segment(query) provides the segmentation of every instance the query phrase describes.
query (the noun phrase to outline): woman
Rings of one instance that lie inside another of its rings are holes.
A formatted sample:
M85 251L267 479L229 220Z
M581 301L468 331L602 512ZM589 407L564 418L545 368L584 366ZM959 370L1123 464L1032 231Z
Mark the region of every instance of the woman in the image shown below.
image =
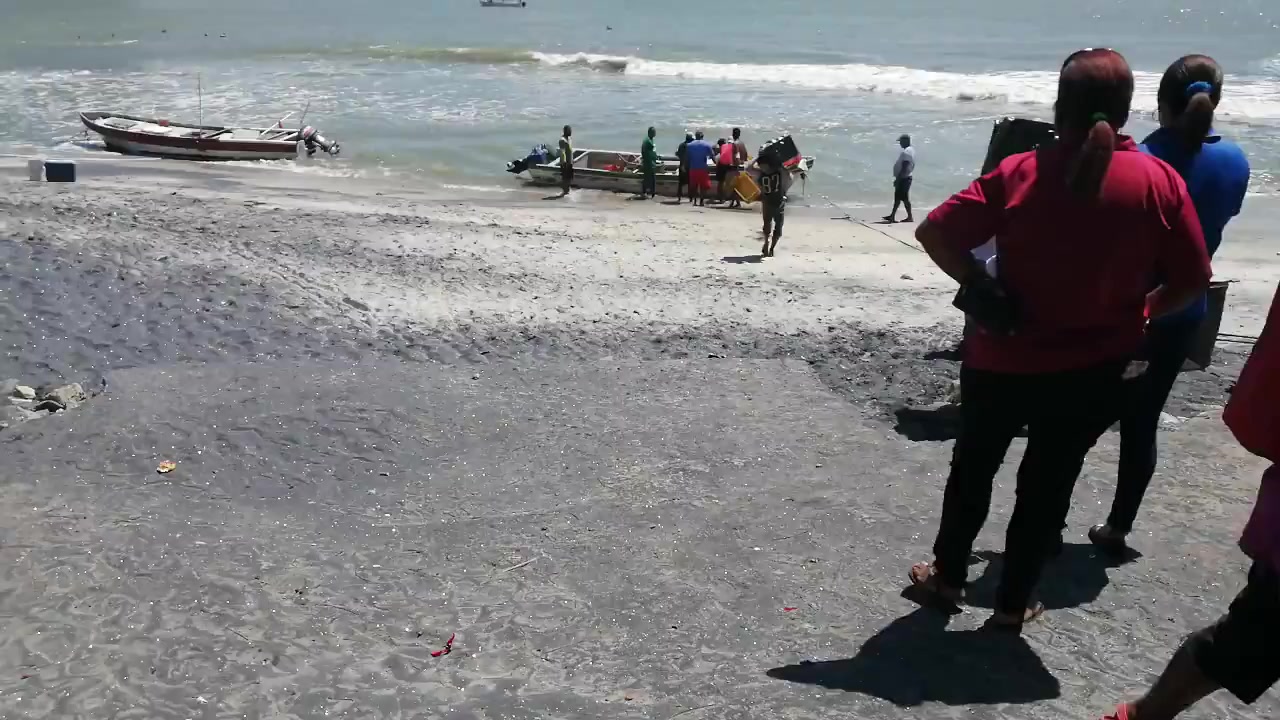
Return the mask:
M1188 55L1174 62L1165 72L1158 90L1160 128L1145 139L1142 149L1171 165L1183 177L1197 211L1210 258L1221 243L1225 225L1240 212L1249 179L1249 163L1240 148L1213 132L1214 112L1221 99L1224 74L1214 59L1203 55ZM1155 471L1157 451L1156 437L1161 413L1206 313L1206 299L1201 297L1183 312L1152 322L1148 328L1144 358L1149 364L1144 374L1126 385L1126 402L1121 415L1121 448L1116 493L1107 522L1088 531L1092 543L1109 552L1122 555L1143 495Z
M1085 455L1118 412L1116 404L1126 366L1141 347L1146 313L1159 317L1181 310L1206 291L1210 273L1204 240L1183 180L1166 164L1141 152L1130 138L1116 134L1128 119L1134 79L1126 60L1113 50L1087 49L1069 56L1061 69L1055 113L1058 144L1013 156L933 211L915 234L932 259L963 287L956 300L979 322L966 343L961 373L962 428L953 453L933 562L916 564L909 574L914 585L952 604L962 599L970 553L989 510L993 479L1015 434L1025 425L1029 441L1017 476L1017 499L1009 525L994 623L1017 627L1043 612L1031 599L1044 558L1062 526ZM971 251L995 237L1000 280L992 279L974 260ZM1150 278L1159 275L1164 283L1149 294Z

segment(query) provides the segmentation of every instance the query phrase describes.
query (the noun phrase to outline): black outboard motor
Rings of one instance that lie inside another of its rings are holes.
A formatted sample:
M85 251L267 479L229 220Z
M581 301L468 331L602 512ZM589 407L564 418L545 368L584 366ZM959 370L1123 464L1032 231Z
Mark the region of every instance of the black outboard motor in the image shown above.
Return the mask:
M308 156L313 156L319 148L328 154L336 157L340 151L340 145L335 141L329 140L322 135L314 128L310 126L306 126L301 131L300 136L306 148Z
M507 172L514 174L518 174L525 171L530 167L548 162L551 156L551 152L548 144L540 144L532 148L528 156L510 161L507 165Z

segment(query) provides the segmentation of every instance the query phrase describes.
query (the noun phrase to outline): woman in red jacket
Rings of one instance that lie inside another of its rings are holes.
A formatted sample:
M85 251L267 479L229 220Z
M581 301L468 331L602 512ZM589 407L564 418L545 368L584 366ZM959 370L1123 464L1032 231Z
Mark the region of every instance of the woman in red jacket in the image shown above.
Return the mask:
M932 563L915 564L910 574L913 584L950 602L962 601L971 549L989 511L993 480L1015 435L1026 426L1029 441L1017 474L1017 498L1008 530L994 622L1017 627L1043 611L1031 599L1043 562L1067 516L1071 494L1085 456L1116 415L1123 373L1141 345L1146 317L1178 312L1205 291L1210 278L1209 260L1194 207L1179 174L1163 162L1139 151L1132 139L1116 133L1128 120L1134 79L1126 60L1114 50L1086 49L1069 56L1061 69L1055 113L1059 143L1013 156L930 213L915 235L937 265L963 287L956 301L979 325L967 342L960 375L962 426L954 451ZM998 256L998 281L974 261L971 251L995 237ZM1165 284L1148 294L1152 277L1164 278Z

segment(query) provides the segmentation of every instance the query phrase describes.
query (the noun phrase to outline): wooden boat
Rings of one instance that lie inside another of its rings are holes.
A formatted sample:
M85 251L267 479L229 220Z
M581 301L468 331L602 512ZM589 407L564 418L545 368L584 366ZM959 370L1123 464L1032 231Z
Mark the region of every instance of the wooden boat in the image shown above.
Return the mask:
M321 149L328 154L338 155L339 143L328 140L311 127L295 128L272 127L268 128L246 128L194 125L108 112L80 112L81 121L87 129L100 135L108 149L121 153L198 160L276 160L297 158L299 143L303 143L310 155Z
M573 187L623 193L640 194L642 180L640 153L584 149L575 149L573 159L574 170ZM675 156L661 156L656 177L656 191L658 195L673 197L677 196L679 162ZM530 163L523 167L535 185L559 186L561 181L560 162L558 157L544 163ZM792 171L797 174L806 172L813 167L815 159L806 155ZM708 169L712 172L714 181L714 164L709 164ZM516 168L513 161L508 170Z

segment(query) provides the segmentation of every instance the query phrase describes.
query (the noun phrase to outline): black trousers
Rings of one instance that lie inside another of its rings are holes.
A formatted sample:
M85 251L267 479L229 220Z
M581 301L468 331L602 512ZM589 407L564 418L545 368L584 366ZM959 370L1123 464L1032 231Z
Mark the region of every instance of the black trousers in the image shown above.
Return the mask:
M641 195L649 194L656 197L656 169L644 169L642 175L642 180Z
M1213 624L1192 634L1184 645L1203 674L1247 704L1252 704L1280 679L1280 585L1275 569L1264 561L1256 561L1250 570L1246 586L1231 603L1227 613Z
M785 218L785 202L764 200L762 204L763 226L763 232L767 237L771 234L774 241L780 239Z
M1116 416L1126 359L1082 369L1055 373L1027 375L990 372L961 366L961 425L946 486L940 527L934 546L935 566L945 584L960 588L966 584L968 562L975 541L989 512L994 479L1014 438L1024 425L1028 430L1028 444L1018 470L1015 507L1006 534L1003 570L997 597L997 610L1020 615L1028 606L1044 562L1069 512L1071 494L1086 455Z
M1116 492L1107 522L1112 529L1124 533L1130 532L1147 488L1154 474L1157 461L1157 436L1161 414L1173 386L1195 340L1200 322L1153 323L1148 329L1144 359L1149 363L1145 374L1125 383L1121 413L1121 443Z
M684 168L681 168L678 174L677 199L681 198L686 188L688 188L689 182L689 177L688 170ZM691 192L689 197L692 197Z

